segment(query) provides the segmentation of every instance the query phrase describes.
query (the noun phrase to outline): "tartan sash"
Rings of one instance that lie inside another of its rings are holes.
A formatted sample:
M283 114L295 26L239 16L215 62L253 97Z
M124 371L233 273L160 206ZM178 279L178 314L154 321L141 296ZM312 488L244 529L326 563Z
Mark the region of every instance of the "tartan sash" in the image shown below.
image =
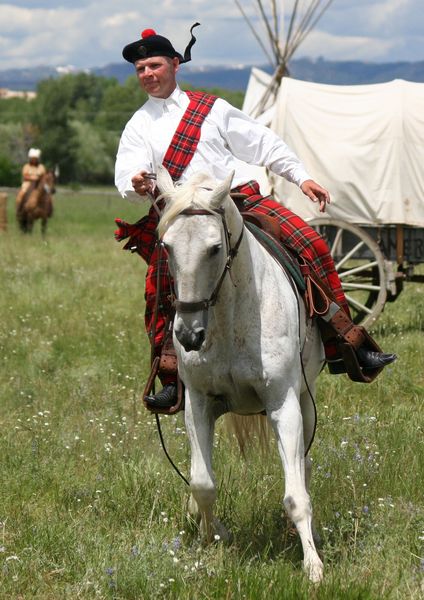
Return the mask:
M217 97L201 92L197 92L185 91L190 100L188 107L182 117L164 157L162 164L169 172L174 182L180 179L183 172L189 163L196 150L200 137L201 127L206 117L209 113Z

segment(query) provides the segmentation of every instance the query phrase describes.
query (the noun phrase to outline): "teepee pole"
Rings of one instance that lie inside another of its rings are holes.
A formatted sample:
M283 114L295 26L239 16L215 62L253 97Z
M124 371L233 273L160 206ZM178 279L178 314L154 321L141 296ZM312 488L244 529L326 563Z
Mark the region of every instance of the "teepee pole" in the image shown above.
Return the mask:
M283 77L289 75L288 68L288 62L334 0L309 0L305 8L306 0L294 0L288 23L287 31L284 35L284 45L281 41L280 20L284 25L284 0L280 0L280 8L277 0L269 0L268 10L271 14L265 9L264 0L255 0L272 52L272 57L261 36L256 30L239 0L235 0L236 4L270 63L276 70L273 77L271 85L278 87Z

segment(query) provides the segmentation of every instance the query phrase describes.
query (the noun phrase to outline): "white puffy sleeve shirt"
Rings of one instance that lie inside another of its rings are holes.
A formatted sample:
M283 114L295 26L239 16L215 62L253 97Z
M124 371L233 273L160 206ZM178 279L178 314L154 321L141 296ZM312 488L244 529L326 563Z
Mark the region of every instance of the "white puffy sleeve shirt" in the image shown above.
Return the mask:
M237 186L246 182L246 175L240 171L240 166L234 157L249 164L266 167L276 174L299 186L310 177L297 157L289 148L284 141L268 128L260 124L222 99L217 98L202 126L200 139L194 155L183 173L181 180L185 181L194 173L203 172L208 173L218 181L224 180L233 169L235 171L233 185ZM115 183L120 193L124 196L133 190L131 178L142 169L153 173L162 162L175 131L189 103L187 95L178 86L168 99L159 99L151 97L133 116L126 125L119 144L115 168Z

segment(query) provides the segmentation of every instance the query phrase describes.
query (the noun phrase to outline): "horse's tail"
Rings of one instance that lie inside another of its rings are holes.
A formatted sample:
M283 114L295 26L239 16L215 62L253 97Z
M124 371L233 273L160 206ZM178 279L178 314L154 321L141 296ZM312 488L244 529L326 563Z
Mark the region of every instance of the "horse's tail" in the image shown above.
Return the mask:
M259 445L260 449L264 454L268 453L270 448L271 428L268 420L265 416L261 414L245 416L239 415L232 413L226 413L226 423L228 431L236 437L241 453L245 458L246 451L249 447Z

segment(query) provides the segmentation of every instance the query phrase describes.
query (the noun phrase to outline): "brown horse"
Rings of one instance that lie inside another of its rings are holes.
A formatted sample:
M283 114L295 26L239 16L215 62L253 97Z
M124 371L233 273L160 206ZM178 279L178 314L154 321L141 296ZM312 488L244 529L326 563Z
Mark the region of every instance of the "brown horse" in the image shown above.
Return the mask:
M22 232L31 234L35 220L41 219L41 231L43 236L45 236L48 219L53 215L53 205L52 196L55 192L55 176L53 171L49 170L36 182L33 182L17 207L16 212L16 217Z

